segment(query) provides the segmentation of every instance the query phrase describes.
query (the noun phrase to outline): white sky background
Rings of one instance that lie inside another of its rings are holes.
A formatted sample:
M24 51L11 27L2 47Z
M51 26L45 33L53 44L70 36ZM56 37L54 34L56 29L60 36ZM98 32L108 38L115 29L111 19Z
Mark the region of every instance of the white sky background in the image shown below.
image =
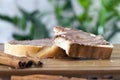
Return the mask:
M0 0L0 14L2 14L7 15L12 17L18 15L16 16L20 16L20 14L17 8L18 5L28 11L31 12L37 9L43 12L45 11L49 12L53 12L53 6L46 0ZM3 21L1 19L0 21L0 43L2 43L8 41L13 40L12 35L14 31L15 33L16 29L13 27L15 26L11 24ZM57 23L55 19L54 13L51 14L47 16L43 19L43 22L48 23L46 24L48 27L48 29L52 30L52 27L57 25ZM116 34L111 41L113 43L120 43L120 33ZM75 5L76 13L82 13L83 10L78 7L76 2L74 1L76 0L72 0L74 7ZM97 3L98 0L96 0ZM53 35L53 33L50 34Z

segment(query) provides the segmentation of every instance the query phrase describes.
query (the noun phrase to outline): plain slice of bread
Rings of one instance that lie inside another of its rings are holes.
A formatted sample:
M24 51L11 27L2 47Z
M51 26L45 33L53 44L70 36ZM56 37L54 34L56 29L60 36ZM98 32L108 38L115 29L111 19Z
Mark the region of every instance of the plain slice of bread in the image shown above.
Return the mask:
M53 40L51 39L42 39L40 40L34 40L20 41L12 41L5 43L4 47L4 51L5 53L20 57L22 57L33 56L31 57L37 56L39 58L43 58L56 57L54 58L64 57L66 56L65 51L57 46L56 47L53 43Z
M108 42L104 40L102 36L97 36L93 34L84 32L80 30L75 30L67 28L60 27L56 27L54 28L55 34L55 38L54 40L55 44L65 50L67 55L71 57L80 58L80 57L83 58L88 58L103 59L109 59L111 55L112 51L113 45L109 44Z

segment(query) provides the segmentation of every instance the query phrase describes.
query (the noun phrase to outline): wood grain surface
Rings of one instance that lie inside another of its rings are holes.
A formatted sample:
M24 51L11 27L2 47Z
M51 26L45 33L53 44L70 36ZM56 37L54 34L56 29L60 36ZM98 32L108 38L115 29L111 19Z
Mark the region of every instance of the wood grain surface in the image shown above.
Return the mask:
M58 75L69 76L76 77L93 76L101 76L105 75L120 76L120 46L119 44L115 44L113 50L112 54L111 59L107 60L81 60L65 59L41 59L42 63L43 61L43 66L42 68L38 67L36 68L32 67L34 68L20 69L11 69L10 67L6 66L0 65L0 76L6 76L17 75L21 75L38 74L47 74ZM0 46L0 50L3 51L3 45L1 44Z

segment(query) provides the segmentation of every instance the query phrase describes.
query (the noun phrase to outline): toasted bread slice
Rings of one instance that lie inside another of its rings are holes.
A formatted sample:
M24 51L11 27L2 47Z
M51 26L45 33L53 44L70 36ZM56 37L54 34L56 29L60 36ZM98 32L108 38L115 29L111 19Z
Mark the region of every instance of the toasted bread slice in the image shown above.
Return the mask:
M109 44L106 40L105 41L103 37L98 35L99 36L97 36L93 34L89 33L79 30L75 30L68 28L59 27L55 27L54 30L55 34L55 38L54 40L55 44L65 50L68 56L72 57L83 58L88 58L103 59L109 59L111 55L112 51L113 45Z
M51 39L42 39L40 40L35 40L21 41L12 41L5 43L4 47L4 51L5 53L20 57L35 56L39 57L37 58L41 58L56 57L54 58L64 57L66 56L65 51L57 46L56 47L53 43L53 40Z

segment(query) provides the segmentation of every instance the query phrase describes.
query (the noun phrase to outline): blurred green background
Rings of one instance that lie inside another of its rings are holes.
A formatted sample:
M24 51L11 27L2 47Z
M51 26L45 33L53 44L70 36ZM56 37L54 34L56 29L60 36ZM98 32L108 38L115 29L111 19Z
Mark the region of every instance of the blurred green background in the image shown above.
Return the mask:
M117 23L119 22L120 18L120 12L119 10L120 0L99 0L100 6L98 7L93 7L93 5L97 2L93 2L96 0L77 0L77 4L78 2L80 9L81 7L82 12L78 14L76 13L75 8L72 3L75 0L48 0L48 2L52 5L53 5L54 12L57 23L57 25L61 25L59 26L74 28L88 32L95 33L93 34L99 35L103 35L106 40L110 41L113 36L118 32L120 31L119 25ZM51 32L47 27L42 21L43 17L47 16L48 15L52 13L50 12L41 12L38 10L32 11L34 12L29 12L19 6L17 6L17 7L20 12L22 16L17 16L11 17L7 15L1 14L0 15L0 19L8 22L13 24L15 27L20 29L24 31L29 26L29 34L25 35L23 33L23 35L16 33L15 33L12 35L14 39L19 40L28 40L45 38L49 38L51 37L50 34ZM31 24L31 25L28 25L28 23Z

